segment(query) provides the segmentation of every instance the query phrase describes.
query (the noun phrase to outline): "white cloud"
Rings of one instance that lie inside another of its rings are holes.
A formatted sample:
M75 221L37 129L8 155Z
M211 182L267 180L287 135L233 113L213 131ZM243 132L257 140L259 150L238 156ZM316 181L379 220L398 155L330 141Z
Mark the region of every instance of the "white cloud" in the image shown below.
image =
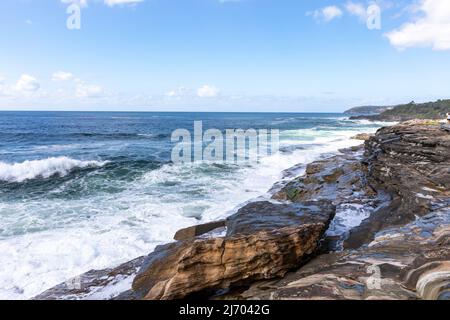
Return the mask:
M35 92L39 90L40 86L39 82L32 76L27 74L23 74L19 79L14 87L15 90L22 93L31 93Z
M52 80L55 81L68 81L73 79L73 74L69 72L59 71L57 72L55 72L52 76Z
M81 98L92 98L101 96L103 93L103 89L101 86L95 85L89 85L81 82L77 84L76 89L76 97Z
M32 25L33 23L33 21L29 19L28 19L24 21L26 22L25 23L29 25Z
M321 9L316 10L312 12L308 12L307 15L311 15L312 16L317 20L328 22L329 22L334 19L337 18L341 17L343 14L342 10L339 7L335 6L328 6Z
M204 98L208 98L215 97L219 95L220 91L219 89L213 86L208 85L204 85L197 90L197 93L198 97Z
M435 50L450 50L450 0L421 0L417 10L421 13L421 17L417 18L413 21L405 24L398 29L386 33L386 35L392 45L400 49L404 49L412 47L431 47Z
M12 84L8 84L3 77L0 76L0 103L6 99L11 103L22 104L27 105L31 103L36 105L44 103L58 105L63 102L73 105L83 103L89 98L97 98L89 101L89 103L97 102L112 96L104 90L102 86L87 83L80 79L75 77L69 72L57 72L52 75L52 78L60 83L63 81L69 81L68 84L62 87L57 87L50 91L46 91L44 87L40 84L36 78L28 74L21 75L17 82Z
M93 98L104 97L104 90L102 86L97 85L89 84L79 78L74 76L71 72L59 71L52 74L52 80L58 82L63 82L70 81L70 83L74 85L75 95L67 96L67 98L73 98L73 97L82 99L87 98ZM64 95L67 95L67 91L61 88L59 88L56 93L56 97L60 97Z
M105 0L104 2L107 6L112 7L117 5L134 4L144 1L142 0Z
M108 6L111 7L118 5L131 5L139 3L145 1L143 0L104 0L103 3ZM88 5L88 0L61 0L61 2L69 5L72 4L77 4L81 7L87 7Z
M177 98L185 96L190 94L191 92L191 90L183 86L181 86L177 88L166 93L166 96L173 98Z
M0 78L0 96L6 95L6 89L4 83L5 85L5 77L4 79L1 75Z
M335 18L342 16L342 10L335 6L328 6L323 9L322 12L326 21L330 21L334 19Z
M61 2L69 5L74 4L76 4L80 6L81 7L87 7L88 5L88 1L86 0L61 0Z
M355 3L351 1L349 1L345 6L346 11L351 15L358 17L361 21L365 22L367 19L367 11L365 5L361 3Z

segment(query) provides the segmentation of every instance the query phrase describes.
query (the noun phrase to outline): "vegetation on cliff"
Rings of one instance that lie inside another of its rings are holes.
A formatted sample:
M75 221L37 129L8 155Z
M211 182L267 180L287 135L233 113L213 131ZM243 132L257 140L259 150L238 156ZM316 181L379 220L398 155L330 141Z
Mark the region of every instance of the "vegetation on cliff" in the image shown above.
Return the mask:
M358 107L354 107L345 111L344 113L347 114L354 115L358 114L360 115L364 114L369 115L379 114L385 111L394 108L390 106L360 106Z
M415 119L442 119L446 117L446 113L450 113L450 99L445 100L438 100L434 102L419 103L411 102L407 104L398 105L390 109L386 110L378 115L360 116L351 117L351 119L367 119L371 120L394 121L403 121Z

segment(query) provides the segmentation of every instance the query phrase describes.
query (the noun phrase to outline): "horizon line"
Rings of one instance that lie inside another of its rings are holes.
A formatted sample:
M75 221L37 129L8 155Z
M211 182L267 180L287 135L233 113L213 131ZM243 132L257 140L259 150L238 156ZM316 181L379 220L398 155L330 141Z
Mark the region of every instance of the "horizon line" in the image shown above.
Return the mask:
M46 109L38 110L30 110L26 109L20 110L1 110L0 108L0 112L96 112L100 113L115 112L119 112L124 113L122 112L135 113L244 113L250 113L255 114L253 113L269 114L273 113L274 114L280 113L293 114L344 114L345 111L338 112L324 111L315 112L309 111L302 111L304 112L296 111L161 111L141 110L143 111L136 110L132 110L128 111L124 110L44 110Z

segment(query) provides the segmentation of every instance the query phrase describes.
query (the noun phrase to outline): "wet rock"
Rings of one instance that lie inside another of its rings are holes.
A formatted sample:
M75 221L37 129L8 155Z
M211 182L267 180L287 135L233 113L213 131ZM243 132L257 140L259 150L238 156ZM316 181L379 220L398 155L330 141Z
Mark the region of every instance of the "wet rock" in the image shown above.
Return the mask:
M365 145L366 149L365 153L368 170L367 176L369 184L379 190L385 190L392 195L393 200L388 207L383 207L373 213L370 218L353 231L347 243L347 248L356 248L364 243L370 242L376 232L394 226L400 226L410 222L421 216L429 213L433 206L450 197L450 134L442 129L437 125L431 125L427 122L414 120L394 126L380 129Z
M298 203L275 203L267 201L262 201L250 203L238 210L238 212L231 216L226 220L227 232L227 236L239 234L252 234L261 231L268 231L281 228L289 227L293 227L306 224L318 224L316 223L328 224L330 218L334 213L335 208L330 201L323 200L319 201L314 201Z
M110 268L102 270L92 270L56 286L48 290L33 298L33 300L72 300L95 299L111 299L125 290L123 287L123 283L129 283L131 286L132 279L139 269L144 261L144 257L140 257L114 268ZM108 293L104 290L109 287ZM116 290L114 290L114 286L118 286Z
M375 136L373 134L363 133L359 134L358 134L353 137L352 138L352 139L357 140L368 141L371 137Z
M384 192L378 192L367 182L367 166L363 161L363 147L359 147L340 150L340 154L307 165L304 175L297 178L288 183L272 197L282 201L304 202L314 200L330 200L336 207L336 215L327 233L326 241L328 249L333 250L342 248L343 242L347 237L351 227L357 225L377 208L390 199L389 195Z
M289 183L273 196L273 199L280 200L287 200L295 202L323 199L333 201L334 203L346 201L354 196L355 192L360 192L374 195L375 193L366 180L367 167L361 162L362 156L362 150L356 152L349 150L341 154L330 158L314 162L307 166L305 175L293 180Z
M413 222L402 227L389 229L377 234L371 243L355 251L346 251L321 255L315 258L296 272L288 273L283 279L257 282L241 293L230 293L217 299L274 299L278 300L289 299L324 299L339 300L343 299L362 300L369 300L450 299L450 206L433 212Z
M319 242L334 214L334 206L326 201L301 205L272 204L263 202L248 205L227 220L227 233L225 237L205 239L198 238L169 244L157 247L155 251L147 257L133 284L133 292L142 299L178 299L206 290L224 289L235 286L246 284L252 281L280 277L290 270L297 267L318 248ZM274 220L277 215L280 221Z
M219 220L221 221L216 221L204 224L194 226L182 229L176 232L174 236L174 240L178 240L179 241L197 237L208 233L216 229L222 228L225 227L225 220Z
M361 160L366 185L380 194L388 195L361 225L351 230L350 236L345 242L345 251L319 255L295 272L288 273L283 279L256 282L243 292L232 292L217 298L224 299L354 299L359 300L398 299L450 299L450 170L450 134L438 126L428 122L414 121L382 129L365 143L365 156ZM317 163L310 165L305 176L294 182L302 191L294 193L287 189L280 191L284 196L296 201L308 198L331 199L337 205L347 194L331 184L348 174L345 168L349 163L344 161L341 169L329 163L323 167ZM315 188L310 183L323 184L321 188ZM370 193L360 193L364 199Z

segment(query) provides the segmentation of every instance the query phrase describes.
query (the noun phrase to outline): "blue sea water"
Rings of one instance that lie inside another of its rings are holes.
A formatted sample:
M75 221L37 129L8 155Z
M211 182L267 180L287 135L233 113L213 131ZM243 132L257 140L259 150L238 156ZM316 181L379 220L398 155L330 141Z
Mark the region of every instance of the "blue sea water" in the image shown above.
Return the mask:
M0 112L0 250L2 257L0 268L0 298L29 298L65 280L89 270L110 267L150 252L156 245L170 241L176 230L184 227L225 217L234 212L237 206L252 199L271 196L267 193L273 184L283 178L283 171L299 163L305 164L345 147L361 143L350 138L359 132L373 132L383 124L363 121L351 121L342 114L222 113L146 113L112 112ZM176 129L183 128L192 131L194 121L203 121L203 129L280 129L280 152L276 155L269 155L258 163L237 165L212 163L173 164L170 157L173 145L170 134Z

